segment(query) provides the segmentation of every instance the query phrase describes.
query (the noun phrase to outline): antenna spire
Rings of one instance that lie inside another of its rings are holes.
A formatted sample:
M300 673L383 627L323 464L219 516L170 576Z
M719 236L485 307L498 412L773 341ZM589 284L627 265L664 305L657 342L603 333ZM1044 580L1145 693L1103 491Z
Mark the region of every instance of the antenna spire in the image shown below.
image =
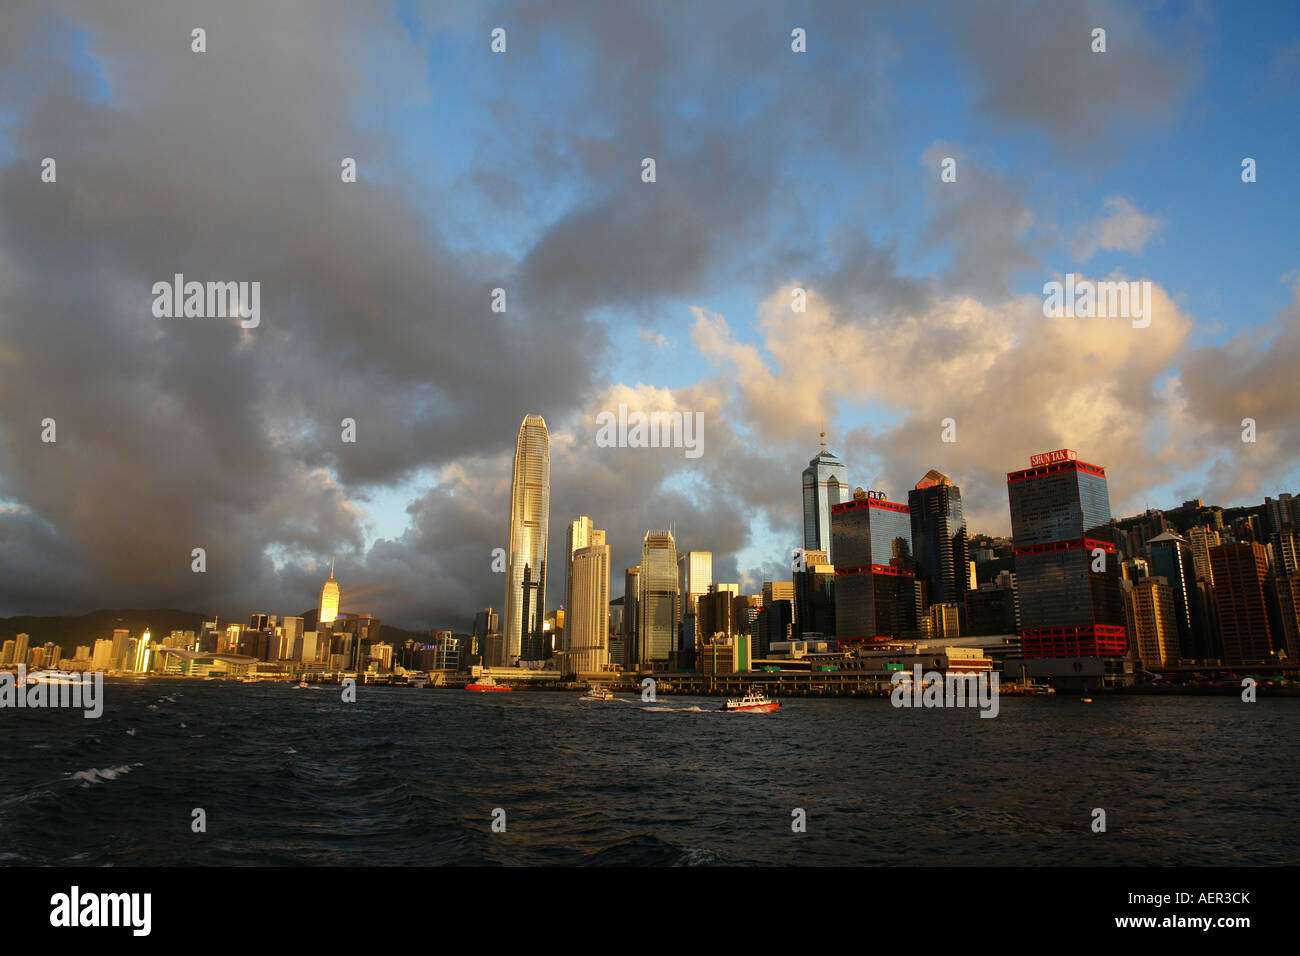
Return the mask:
M824 419L822 419L821 424L820 441L821 451L823 454L826 452L825 427Z

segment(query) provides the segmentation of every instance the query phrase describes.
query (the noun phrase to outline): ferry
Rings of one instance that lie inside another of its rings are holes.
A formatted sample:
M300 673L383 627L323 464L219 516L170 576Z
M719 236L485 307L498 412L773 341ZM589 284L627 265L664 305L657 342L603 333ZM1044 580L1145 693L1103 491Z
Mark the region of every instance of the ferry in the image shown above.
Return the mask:
M742 712L765 713L777 710L780 706L779 701L775 701L751 686L742 699L728 699L720 709L725 712Z
M512 689L507 685L499 684L490 676L484 676L474 683L466 684L465 689L470 691L489 692L506 692Z
M584 701L612 701L616 698L612 691L600 684L591 684L587 692L580 699Z
M309 689L310 685L304 676L296 686L297 689Z

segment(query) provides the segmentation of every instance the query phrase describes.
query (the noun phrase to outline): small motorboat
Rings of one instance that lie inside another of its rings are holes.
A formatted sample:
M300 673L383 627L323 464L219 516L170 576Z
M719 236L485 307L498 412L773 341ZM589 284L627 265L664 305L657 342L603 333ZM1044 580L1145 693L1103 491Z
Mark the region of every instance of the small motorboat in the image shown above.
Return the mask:
M725 712L740 712L763 713L774 711L780 707L780 703L771 699L756 688L751 686L742 699L728 699L720 709Z

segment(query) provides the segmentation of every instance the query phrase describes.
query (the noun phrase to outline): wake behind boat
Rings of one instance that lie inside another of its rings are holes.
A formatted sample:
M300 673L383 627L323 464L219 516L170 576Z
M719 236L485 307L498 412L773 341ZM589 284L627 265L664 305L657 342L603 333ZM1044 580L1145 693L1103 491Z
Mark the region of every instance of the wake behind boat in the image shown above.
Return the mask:
M777 710L780 706L779 701L774 701L756 688L751 686L742 699L728 699L720 709L725 712L740 712L765 713Z

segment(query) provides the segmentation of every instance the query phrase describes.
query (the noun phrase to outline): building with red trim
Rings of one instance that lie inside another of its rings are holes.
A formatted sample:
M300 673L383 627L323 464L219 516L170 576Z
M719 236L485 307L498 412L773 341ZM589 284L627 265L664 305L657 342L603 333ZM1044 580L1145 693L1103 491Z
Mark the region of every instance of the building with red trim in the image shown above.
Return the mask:
M1021 624L1022 649L1025 658L1124 657L1128 650L1124 608L1120 587L1118 553L1114 542L1105 469L1079 460L1073 451L1063 449L1033 457L1034 466L1007 475Z

